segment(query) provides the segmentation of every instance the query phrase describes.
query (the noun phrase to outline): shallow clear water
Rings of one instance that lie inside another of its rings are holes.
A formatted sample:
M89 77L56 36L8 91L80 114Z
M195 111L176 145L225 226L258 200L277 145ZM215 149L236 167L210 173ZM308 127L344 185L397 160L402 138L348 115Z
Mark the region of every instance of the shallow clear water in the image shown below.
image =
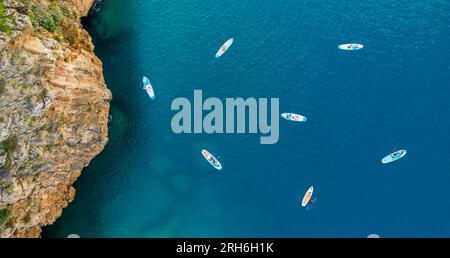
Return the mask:
M58 221L44 230L44 237L64 237L73 232L86 237L364 237L373 232L385 237L450 236L450 107L450 2L445 0L423 1L368 0L350 1L325 0L317 1L211 1L135 1L105 0L99 13L85 24L94 39L96 52L103 62L106 81L114 96L111 111L110 140L103 153L93 160L76 183L77 196ZM259 145L259 136L250 134L174 135L169 124L174 113L169 109L175 97L193 98L193 89L202 89L204 97L279 97L281 112L295 112L308 116L308 122L300 124L280 121L280 141L274 145ZM203 147L219 157L225 169L219 174L200 156ZM299 206L301 198L310 185L314 185L317 202L309 212ZM406 158L383 166L380 159L395 149L408 149ZM141 75L147 75L154 85L157 99L152 103L140 85ZM215 59L214 55L220 45L232 36L235 43L221 59ZM339 51L337 45L355 41L366 45L362 51Z

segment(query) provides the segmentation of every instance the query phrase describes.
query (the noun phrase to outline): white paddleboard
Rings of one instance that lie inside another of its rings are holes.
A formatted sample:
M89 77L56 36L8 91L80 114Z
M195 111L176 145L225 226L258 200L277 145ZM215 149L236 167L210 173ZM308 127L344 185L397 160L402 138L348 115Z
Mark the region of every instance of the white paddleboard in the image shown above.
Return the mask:
M361 44L357 44L351 43L349 44L342 44L338 46L339 49L344 50L352 51L353 50L359 50L363 48L365 46Z
M146 90L147 93L152 100L156 99L155 98L155 94L153 88L149 79L145 76L144 75L142 79L143 83L143 89Z
M283 118L290 121L301 122L303 122L307 121L307 118L301 115L293 113L282 113L281 116Z
M304 196L302 200L302 207L305 207L309 202L312 196L314 188L313 187L312 185L307 191Z
M400 150L386 156L382 159L382 163L385 164L395 161L404 157L407 153L407 151L405 150Z
M221 57L229 48L233 43L233 38L231 38L227 40L220 48L216 53L215 56L217 58Z
M211 153L204 149L201 152L203 156L208 162L208 163L216 169L218 170L222 170L222 166L218 159L214 157Z

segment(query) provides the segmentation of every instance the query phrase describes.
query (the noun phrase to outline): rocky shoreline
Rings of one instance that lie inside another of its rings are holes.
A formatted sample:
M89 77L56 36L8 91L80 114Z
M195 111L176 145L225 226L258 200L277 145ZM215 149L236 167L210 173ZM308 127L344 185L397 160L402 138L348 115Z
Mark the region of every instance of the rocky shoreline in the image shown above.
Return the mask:
M62 211L74 198L75 190L72 186L85 166L102 151L108 140L108 118L111 95L104 82L102 64L93 51L94 47L89 34L81 27L80 18L86 16L94 2L93 0L74 0L70 1L54 0L33 1L29 0L5 0L0 5L0 237L39 237L43 226L51 224L60 216Z

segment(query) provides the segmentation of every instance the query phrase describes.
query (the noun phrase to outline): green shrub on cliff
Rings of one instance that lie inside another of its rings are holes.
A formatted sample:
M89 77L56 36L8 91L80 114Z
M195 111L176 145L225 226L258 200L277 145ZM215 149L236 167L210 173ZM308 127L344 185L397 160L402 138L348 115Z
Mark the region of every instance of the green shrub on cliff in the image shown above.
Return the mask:
M27 71L28 76L29 75L31 74L35 74L39 72L40 72L40 67L33 67L31 68Z
M12 194L14 191L14 186L15 185L11 184L6 187L6 191L8 194Z
M28 213L23 217L22 221L26 224L28 224L31 220L31 215Z
M14 191L14 185L12 183L8 183L2 180L0 180L0 191L5 189L8 194L12 194Z
M63 42L64 40L64 35L60 33L56 33L54 36L55 39L59 42Z
M13 159L11 154L17 150L18 146L18 140L17 136L13 135L15 136L11 136L4 141L0 142L0 153L6 152L7 154L7 156L6 163L2 169L2 173L4 172L9 170L13 164Z
M44 123L40 129L40 130L44 130L45 131L49 129L51 127L46 123Z
M7 152L7 146L6 141L2 141L1 143L0 141L0 154L4 152Z
M3 225L7 219L11 216L11 211L9 209L5 208L4 209L0 209L0 225Z
M0 2L0 17L4 17L5 11L4 3L2 2Z
M5 80L1 77L0 78L0 96L4 93L6 85L6 84Z
M11 30L8 25L7 22L8 17L5 12L5 9L3 1L1 2L0 3L0 31L2 31L6 33L6 34L10 34L11 32Z
M2 142L0 142L0 150L2 150L6 152L11 153L15 152L18 146L18 140L17 136L13 135L15 136L11 136L4 141Z
M61 9L59 1L52 1L47 10L45 8L41 3L34 3L29 6L29 11L27 14L30 20L34 27L42 26L46 29L51 32L61 29L62 22L64 18L64 13Z

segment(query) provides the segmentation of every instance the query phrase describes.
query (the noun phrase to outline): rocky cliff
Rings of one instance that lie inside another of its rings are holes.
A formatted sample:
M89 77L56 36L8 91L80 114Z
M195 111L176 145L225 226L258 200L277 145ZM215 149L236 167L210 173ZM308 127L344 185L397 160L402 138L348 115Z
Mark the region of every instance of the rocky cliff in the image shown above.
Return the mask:
M107 125L111 93L106 87L102 73L102 64L93 52L93 45L90 37L80 24L80 17L86 15L94 0L0 0L0 237L36 237L40 236L42 226L53 223L61 214L62 210L74 199L75 191L72 185L83 169L104 147L107 141Z

